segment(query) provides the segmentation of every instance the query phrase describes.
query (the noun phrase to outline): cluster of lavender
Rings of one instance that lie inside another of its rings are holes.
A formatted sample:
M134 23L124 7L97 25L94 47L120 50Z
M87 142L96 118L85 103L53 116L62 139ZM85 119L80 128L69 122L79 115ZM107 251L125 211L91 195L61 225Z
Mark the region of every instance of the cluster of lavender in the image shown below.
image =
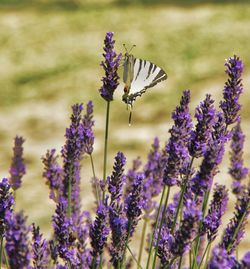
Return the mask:
M125 170L126 158L122 152L118 152L114 159L113 170L109 176L102 178L96 176L93 159L94 134L93 107L92 102L87 103L85 112L82 104L73 105L70 127L66 129L65 143L59 155L54 148L48 151L42 159L44 166L43 176L49 188L49 198L55 202L55 211L52 217L52 235L50 239L45 239L36 224L30 225L24 212L15 210L15 194L22 184L22 178L26 172L23 156L23 137L16 137L13 151L13 155L8 178L4 178L0 183L0 267L11 269L31 268L38 269L79 269L114 268L121 269L134 267L152 269L159 268L172 269L176 268L243 269L250 269L250 250L242 258L238 257L239 246L244 234L248 216L250 212L250 185L247 179L248 170L243 163L243 146L245 137L241 129L239 97L243 90L241 79L243 68L242 60L235 56L226 61L226 73L229 77L225 85L219 109L215 109L213 97L208 94L196 109L194 125L189 109L190 99L190 91L184 91L180 103L172 114L173 125L169 131L170 135L162 149L159 139L155 137L145 165L138 159L134 160L131 170ZM105 101L110 102L117 87L119 78L117 72L121 58L115 51L113 33L108 32L104 44L105 60L102 64L105 74L100 92ZM219 172L219 166L222 161L227 143L231 146L229 175L233 178L231 193L236 200L234 214L219 238L218 234L222 224L222 217L226 212L229 195L229 190L223 183L228 178L220 178L218 183L214 182L215 175ZM91 212L82 210L81 201L81 161L84 155L90 158L93 175L92 183L96 201L95 217L91 219ZM136 251L131 245L132 239L139 235L139 243ZM108 137L106 124L105 147L105 155L107 152Z

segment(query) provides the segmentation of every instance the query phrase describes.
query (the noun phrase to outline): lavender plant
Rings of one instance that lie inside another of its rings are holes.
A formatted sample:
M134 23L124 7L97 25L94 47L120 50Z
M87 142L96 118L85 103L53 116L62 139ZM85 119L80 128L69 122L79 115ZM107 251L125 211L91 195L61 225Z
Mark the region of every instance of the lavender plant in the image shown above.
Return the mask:
M98 175L94 165L94 148L95 138L94 133L93 102L73 105L70 126L66 128L65 143L62 147L61 156L57 154L55 149L48 150L42 158L44 169L42 174L49 189L49 198L55 202L55 211L51 219L52 233L51 238L45 238L37 225L31 226L25 212L13 210L14 199L11 189L15 192L21 186L22 178L26 171L23 153L23 137L14 138L13 155L9 171L10 175L9 179L5 178L0 182L0 269L3 265L9 269L33 268L38 269L87 269L112 268L121 269L134 267L152 269L158 268L163 269L187 268L192 269L250 269L250 249L240 258L238 254L244 235L248 233L246 226L250 210L250 184L248 178L248 168L243 165L243 148L245 136L241 128L239 98L243 91L242 79L243 65L238 56L232 56L225 64L228 77L223 90L223 98L217 110L211 95L207 94L195 111L194 122L191 115L190 106L191 95L189 90L184 90L180 103L172 113L173 125L169 131L170 135L163 147L158 137L154 139L146 161L136 157L131 167L126 167L127 157L119 150L114 160L113 171L107 176L109 118L110 102L114 100L114 93L119 83L118 68L122 57L114 49L114 34L108 31L104 41L104 60L101 64L105 72L102 86L99 91L101 96L107 103L102 176ZM90 158L96 199L92 209L87 211L81 205L81 161L83 157ZM224 174L215 183L215 177L219 172L219 168L225 155L225 148L231 138L230 163L229 173L233 179L232 193L237 194L233 218L227 224L223 223L223 215L228 212L227 203L231 194L224 183L227 179ZM132 243L136 241L140 241L137 249Z

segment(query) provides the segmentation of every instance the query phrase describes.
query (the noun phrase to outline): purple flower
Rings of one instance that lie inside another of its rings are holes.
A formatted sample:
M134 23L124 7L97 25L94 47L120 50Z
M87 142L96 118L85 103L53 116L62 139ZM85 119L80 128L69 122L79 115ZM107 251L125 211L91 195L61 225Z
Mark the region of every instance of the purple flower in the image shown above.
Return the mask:
M198 229L197 224L201 217L201 213L199 209L197 209L195 202L191 201L192 200L189 200L185 201L185 206L183 210L183 219L180 224L180 228L175 232L174 237L174 241L171 245L171 253L175 256L179 256L183 254L186 251L189 244L194 235L197 231Z
M189 146L189 151L191 156L197 158L201 157L205 153L207 146L209 139L210 141L211 135L211 130L213 126L215 119L215 109L213 105L214 101L211 97L211 95L207 94L205 100L202 102L200 104L196 109L195 118L196 116L197 122L195 130L191 132L191 140Z
M14 190L16 190L21 187L21 180L23 176L26 172L26 166L24 165L23 152L23 146L24 140L22 137L16 136L14 140L13 155L12 162L9 170L10 176L10 184Z
M243 64L239 57L235 56L228 59L225 64L226 68L226 73L229 77L228 81L225 83L224 90L223 94L224 100L220 102L220 106L224 114L227 126L237 121L238 117L238 113L241 107L239 103L239 97L243 90L243 86L241 82L241 77L243 70Z
M124 213L123 208L121 205L118 204L115 206L110 207L109 211L110 223L111 232L112 236L111 245L109 249L111 258L110 262L111 262L114 267L114 268L118 268L122 261L124 251L125 251L126 247L126 243L128 235L127 228L127 222L128 222Z
M223 248L218 246L213 249L211 257L209 262L208 269L228 269L232 268L232 262L230 258L227 253L227 251Z
M243 148L245 137L242 131L240 124L240 119L237 123L237 125L233 128L232 133L232 137L231 148L230 157L231 165L229 170L229 174L231 175L234 180L233 189L233 193L238 194L240 191L241 187L241 182L246 176L248 172L247 168L243 167L243 156L242 158L243 152Z
M32 245L33 259L33 268L36 269L44 269L48 268L49 263L48 250L48 242L45 240L47 239L42 239L42 235L40 232L40 231L39 227L35 227L35 224L33 224L33 241Z
M53 223L54 233L55 238L57 243L55 251L55 255L58 251L58 253L61 259L62 259L73 266L79 265L79 261L76 256L76 252L72 247L75 240L75 237L73 231L72 232L73 226L72 219L68 218L66 214L67 210L67 200L66 200L62 197L61 197L57 205L55 213L52 219Z
M142 174L138 174L140 175L137 175L133 183L131 192L126 199L125 204L126 215L128 220L128 228L129 235L130 237L133 233L135 228L139 220L139 218L142 212L143 201L142 198L142 194L144 179L144 175Z
M228 199L228 192L225 186L216 184L215 189L213 194L213 198L211 202L209 207L208 212L202 223L202 231L203 233L207 233L207 237L209 241L213 241L215 239L217 232L218 228L221 224L221 219L224 214L225 213Z
M250 212L250 190L245 190L242 194L238 196L237 202L235 206L235 209L234 216L230 221L225 230L220 244L223 248L227 250L228 254L231 254L236 248L239 245L240 241L244 235L245 226L247 222L247 218Z
M222 116L221 118L221 114L217 114L217 120L213 127L212 139L208 145L198 172L196 174L192 179L191 184L191 188L194 194L199 196L203 196L206 191L211 187L212 183L214 177L218 171L218 165L221 163L224 152L224 145L227 139L227 133L223 132L224 128L224 121Z
M94 137L94 136L92 129L93 125L94 127L93 114L93 105L92 101L89 101L87 104L86 114L84 115L82 125L83 123L84 133L84 150L87 154L91 155L93 151Z
M113 167L113 171L111 177L108 177L108 189L111 196L111 204L116 200L120 199L120 198L122 194L122 188L124 183L124 179L125 179L123 174L124 170L124 167L126 163L126 159L123 153L122 152L118 152L115 158L115 162Z
M92 260L92 267L90 268L96 268L98 264L98 260L99 256L103 253L104 246L106 245L108 235L110 230L108 224L109 223L108 216L109 210L106 204L105 205L101 204L99 204L96 214L96 218L94 222L91 226L90 231L91 246L92 246L91 254L93 259Z
M11 192L10 191L10 185L7 178L3 178L1 182L0 183L0 237L1 237L5 236L6 224L6 217L8 214L8 213L12 211L12 207L14 203L14 198Z
M26 225L27 219L26 215L25 217L22 211L18 213L13 213L9 212L8 216L6 217L7 223L6 236L6 240L5 247L7 252L10 268L16 269L20 269L25 268L30 265L30 255L28 243L28 235L31 227Z
M73 113L71 117L71 121L70 128L67 128L65 136L66 138L66 142L62 150L63 164L64 175L62 189L62 193L65 199L68 199L68 194L69 184L71 184L72 188L71 202L72 206L71 210L73 214L79 214L80 210L80 161L84 152L84 130L82 122L82 117L81 115L83 108L82 104L76 104L72 106Z
M246 252L241 261L241 262L243 269L247 269L250 268L250 251Z
M155 201L153 201L153 198L157 196L161 191L162 190L163 178L163 166L162 155L160 151L159 139L156 136L149 154L148 155L148 160L143 169L145 177L145 182L143 188L143 196L144 202L143 209L145 210L146 214L144 217L148 218L150 213L155 207Z
M170 232L170 231L166 225L164 223L161 230L161 236L158 245L158 251L157 255L159 256L161 265L161 268L165 268L169 263L170 262L172 257L171 248L174 241L174 239ZM157 237L159 233L155 233L156 237Z
M105 77L102 78L103 85L99 91L102 97L108 102L113 100L113 95L115 90L119 84L118 81L119 77L117 73L122 54L117 55L117 54L114 50L114 45L115 41L113 39L113 33L111 32L107 32L106 35L104 42L104 53L103 55L106 61L102 61L101 65L104 69L105 73Z
M55 156L55 149L50 150L52 151L47 151L46 155L42 158L43 163L44 165L44 169L43 176L46 180L46 184L48 185L50 190L50 194L49 196L53 201L58 202L59 193L61 188L62 179L63 175L63 171L57 161L58 156Z
M189 113L189 109L188 107L190 100L190 93L187 89L183 94L180 104L172 114L172 118L174 121L174 125L169 131L171 136L166 146L167 158L166 166L164 172L164 176L163 180L166 185L172 186L176 184L180 173L186 166L189 161L189 157L187 145L190 139L192 124L191 117Z

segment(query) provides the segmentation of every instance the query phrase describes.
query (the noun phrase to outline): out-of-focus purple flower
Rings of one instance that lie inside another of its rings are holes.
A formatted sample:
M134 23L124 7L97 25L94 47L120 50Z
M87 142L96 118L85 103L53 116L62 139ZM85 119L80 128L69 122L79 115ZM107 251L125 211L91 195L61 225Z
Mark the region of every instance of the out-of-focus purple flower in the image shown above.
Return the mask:
M224 248L216 246L213 250L212 253L208 266L208 269L228 269L233 268L232 265L232 261L228 255L226 250Z
M9 170L10 176L10 185L12 186L13 190L16 190L21 187L22 179L23 176L26 172L26 167L24 163L23 154L23 147L24 139L20 136L16 136L14 140L13 155L12 162Z
M43 176L46 180L46 184L48 185L50 190L50 194L49 196L53 201L58 202L59 193L61 188L62 181L63 175L63 171L57 161L58 156L55 155L56 152L55 149L50 150L52 151L47 151L46 155L42 158L43 163L44 165L44 169Z
M183 219L180 224L180 228L175 232L174 236L174 240L172 244L171 245L171 253L175 256L179 256L183 254L186 251L189 244L195 233L198 229L198 221L200 220L201 216L201 212L193 201L187 200L186 202L185 200L185 205L183 211Z
M191 188L194 194L199 196L203 196L206 191L211 187L212 183L214 177L218 171L218 167L222 160L224 153L224 145L228 138L228 134L226 130L224 118L221 113L216 113L216 121L213 126L212 134L212 138L206 149L206 151L199 170L191 180Z
M10 191L10 185L7 178L3 178L1 182L0 183L0 237L1 237L5 236L6 224L6 214L7 216L9 211L10 212L12 211L12 207L14 203L14 198L11 192Z
M176 110L172 114L172 118L174 121L174 125L169 131L171 136L166 146L167 158L166 167L165 167L163 180L166 185L171 186L175 185L177 183L178 177L182 170L186 167L189 162L189 155L187 145L188 141L189 143L191 133L192 123L191 117L189 113L189 107L188 107L190 100L190 91L184 91L180 102L180 106L176 107Z
M238 194L240 194L239 193L241 189L241 182L246 176L248 172L248 168L243 167L243 148L245 137L245 136L242 131L240 123L240 119L237 123L237 125L233 128L232 133L231 147L230 158L231 163L230 166L229 173L232 177L234 181L233 186L233 193Z
M47 269L49 265L48 248L48 243L46 239L42 239L42 235L40 232L40 231L39 227L35 227L35 224L33 224L33 241L32 245L33 259L33 268L36 269Z
M63 164L64 175L62 187L62 194L66 200L68 198L68 194L69 184L73 185L72 186L71 203L72 214L80 214L80 161L84 152L84 128L82 122L82 118L81 114L83 109L83 104L76 104L72 106L73 114L72 112L71 121L70 128L67 128L65 136L66 138L66 142L62 150Z
M122 262L123 255L126 248L126 243L128 234L127 227L128 221L124 213L123 208L121 205L118 204L115 206L110 207L109 211L110 225L112 237L111 244L110 248L109 248L111 259L110 261L114 267L114 268L118 268L119 266Z
M122 194L122 189L125 179L123 174L124 170L124 167L126 163L126 159L123 153L122 152L118 152L115 158L115 162L113 167L113 171L111 177L108 177L108 189L111 196L111 204L116 200L120 200L120 198Z
M109 211L108 206L105 204L99 204L98 209L97 207L96 217L94 222L91 226L89 235L90 235L92 250L91 249L92 261L92 267L90 268L96 268L98 264L98 260L100 256L103 252L104 247L106 244L108 235L110 230L108 225L109 221L108 217Z
M224 100L220 102L220 106L225 115L226 125L229 125L237 121L238 117L238 113L241 107L239 103L239 97L243 90L243 86L241 82L241 77L243 70L243 64L241 60L235 54L234 57L230 57L226 62L225 64L226 68L226 73L229 77L226 83L225 82L224 90L223 94Z
M210 204L207 215L206 216L202 222L202 233L207 233L207 237L209 241L213 241L215 239L217 232L218 228L221 224L221 219L224 214L225 213L228 199L228 191L224 185L215 184L215 189L213 194L213 198Z
M161 232L161 236L158 245L158 251L157 255L159 256L161 265L161 268L165 268L169 263L171 261L172 255L171 251L171 247L173 243L174 239L170 232L169 228L164 224L162 227ZM158 233L155 233L156 237L158 236ZM156 239L155 241L158 239L156 238L154 239Z
M143 188L143 198L144 202L143 209L144 209L146 214L143 217L148 218L150 213L155 208L156 202L152 199L155 197L161 192L163 183L163 173L164 169L163 166L162 155L160 151L159 138L155 137L150 151L148 155L148 160L143 169L145 177L145 182Z
M72 247L74 240L75 242L75 237L72 230L73 226L72 219L67 217L67 200L65 200L62 196L57 204L57 205L55 213L52 219L53 222L54 234L57 243L56 247L56 251L59 255L61 259L62 259L73 266L75 266L79 265L79 261L77 257L76 256L76 252Z
M131 191L132 190L132 186L135 178L140 171L139 171L142 164L140 157L137 157L132 163L132 168L128 170L127 175L126 173L126 178L125 193L125 197L127 197Z
M246 252L241 261L242 266L243 268L241 269L246 269L250 268L250 251L249 251L247 252Z
M224 232L222 238L220 245L225 249L227 250L228 254L231 254L236 248L239 245L240 241L244 235L245 226L247 222L247 218L250 212L250 190L245 190L240 196L239 194L235 208L234 217L231 219Z
M142 174L138 174L135 179L132 188L131 192L126 199L125 204L126 215L128 220L128 228L129 236L133 236L132 235L137 224L139 220L139 218L142 212L143 202L142 198L142 194L144 179L144 175Z
M94 137L94 136L92 129L93 125L94 127L93 112L93 105L92 101L89 101L87 104L86 112L83 118L82 125L83 123L84 133L84 150L87 154L91 155L93 151Z
M10 268L16 269L20 269L28 267L30 263L30 258L29 246L28 242L29 238L28 235L32 227L26 225L27 219L26 215L25 217L22 211L18 213L9 212L6 218L7 223L6 236L6 240L5 247L7 252Z
M202 102L200 104L196 109L195 118L196 116L197 121L196 128L191 133L191 138L189 146L189 151L191 156L197 158L202 157L205 152L209 141L211 137L211 131L213 124L214 126L215 118L215 109L213 105L214 101L211 97L211 95L207 93L205 100Z
M113 33L111 32L107 32L106 35L104 42L104 53L103 55L105 59L106 60L102 61L101 65L104 69L105 73L105 75L102 79L103 85L99 91L102 97L107 101L112 101L114 92L119 84L118 81L119 77L117 73L122 54L117 55L117 54L114 50L114 45L115 41L113 39Z

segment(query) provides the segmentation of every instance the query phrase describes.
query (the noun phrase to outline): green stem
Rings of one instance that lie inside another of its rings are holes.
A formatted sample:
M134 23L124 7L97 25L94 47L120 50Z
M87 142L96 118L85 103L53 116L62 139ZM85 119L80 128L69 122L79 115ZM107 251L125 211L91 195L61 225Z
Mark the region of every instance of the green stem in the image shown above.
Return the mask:
M183 255L182 255L179 260L179 262L178 269L181 269L182 261Z
M1 241L0 250L0 269L2 268L2 261L3 247L3 237L1 237Z
M99 204L100 200L99 192L99 188L97 183L96 180L97 178L96 177L94 163L92 154L90 154L90 158L91 162L92 171L95 182L95 188L96 194L97 204Z
M170 191L170 186L169 187L168 185L167 192L164 205L163 211L160 223L159 230L156 243L155 252L154 256L153 265L152 269L154 269L156 265L156 262L158 250L158 246L161 235L161 231L163 224L164 217L165 215L168 202ZM156 228L157 230L157 227Z
M182 187L181 194L179 199L177 208L174 219L171 229L171 233L173 234L175 226L176 226L177 218L178 220L179 211L182 210L183 204L183 200L187 185L187 183L189 179L190 174L189 172L187 176L184 180ZM192 157L192 158L189 165L189 170L191 171L192 166L194 161L194 157Z
M146 219L145 218L143 226L141 239L140 244L140 246L138 258L138 265L137 269L139 269L139 268L141 261L143 250L144 242L146 231L148 220Z
M209 250L211 244L211 240L210 243L209 241L206 247L200 262L199 264L199 268L203 267L202 266L202 264L208 250Z
M208 261L210 254L210 252L212 244L211 245L210 243L209 248L207 252L205 264L205 267L203 268L207 268Z
M137 266L138 269L142 269L142 265L141 267L140 263L136 258L132 252L129 246L127 244L127 247L134 261L136 262Z
M101 254L100 256L99 269L102 269L102 267L103 255Z
M239 230L243 221L244 221L245 217L245 216L247 213L250 206L250 202L248 202L246 209L236 228L234 231L234 233L232 237L231 241L226 250L228 251L226 252L229 252L232 246L236 236L237 236Z
M149 253L147 261L146 269L149 269L149 266L152 253L153 244L155 233L157 230L159 218L161 209L163 203L164 195L165 197L166 186L164 185L163 191L161 197L160 203L158 209L156 219L156 223L154 228L153 233L150 240L150 244Z
M131 220L129 220L128 223L128 232L126 240L125 247L122 257L121 268L125 267L124 266L126 254L126 250L128 246L128 243L129 239L132 226Z
M106 116L105 134L105 139L104 152L104 156L103 179L105 183L106 181L106 172L107 166L106 168L107 164L107 156L108 140L109 123L110 106L110 101L107 101ZM102 199L104 203L105 197L105 189L103 192L103 196Z

